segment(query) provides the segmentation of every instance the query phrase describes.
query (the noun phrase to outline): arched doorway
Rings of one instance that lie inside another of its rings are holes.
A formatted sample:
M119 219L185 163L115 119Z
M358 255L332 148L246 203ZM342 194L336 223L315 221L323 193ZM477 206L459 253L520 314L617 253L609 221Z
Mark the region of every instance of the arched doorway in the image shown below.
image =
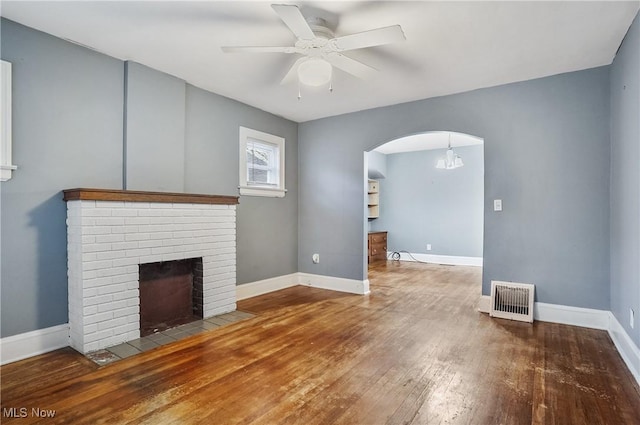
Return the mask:
M449 131L428 131L391 140L365 153L366 188L365 213L367 224L367 261L394 260L481 267L483 254L484 202L484 140L477 136Z

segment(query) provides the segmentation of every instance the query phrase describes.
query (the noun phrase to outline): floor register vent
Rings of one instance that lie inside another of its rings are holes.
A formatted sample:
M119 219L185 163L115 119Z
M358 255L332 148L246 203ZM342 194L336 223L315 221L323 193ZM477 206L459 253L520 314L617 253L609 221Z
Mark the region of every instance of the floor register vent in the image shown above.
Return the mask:
M533 323L534 284L528 284L497 281L492 281L491 290L491 303L490 316L494 317Z

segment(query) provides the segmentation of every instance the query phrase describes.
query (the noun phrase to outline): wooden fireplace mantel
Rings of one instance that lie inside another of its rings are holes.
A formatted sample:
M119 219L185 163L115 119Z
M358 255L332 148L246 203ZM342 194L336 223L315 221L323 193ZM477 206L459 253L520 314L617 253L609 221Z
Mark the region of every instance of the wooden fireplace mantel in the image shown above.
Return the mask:
M65 201L80 200L113 201L139 202L162 203L182 203L205 204L211 204L234 205L239 203L237 196L212 195L180 193L139 191L125 190L78 188L63 191Z

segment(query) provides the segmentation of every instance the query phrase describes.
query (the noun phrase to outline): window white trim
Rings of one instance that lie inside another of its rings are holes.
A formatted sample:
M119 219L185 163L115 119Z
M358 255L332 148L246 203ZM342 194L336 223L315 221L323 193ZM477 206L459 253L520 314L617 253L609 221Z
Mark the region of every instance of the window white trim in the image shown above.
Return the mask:
M286 193L285 184L285 139L281 137L240 126L239 131L239 187L240 195L274 197L284 197ZM261 185L248 182L247 145L250 140L255 140L264 142L275 146L277 151L278 158L277 163L277 181L273 184L269 184Z
M12 164L12 132L11 125L12 121L11 110L12 101L11 63L4 61L0 61L0 153L0 181L8 181L12 176L12 171L18 168Z

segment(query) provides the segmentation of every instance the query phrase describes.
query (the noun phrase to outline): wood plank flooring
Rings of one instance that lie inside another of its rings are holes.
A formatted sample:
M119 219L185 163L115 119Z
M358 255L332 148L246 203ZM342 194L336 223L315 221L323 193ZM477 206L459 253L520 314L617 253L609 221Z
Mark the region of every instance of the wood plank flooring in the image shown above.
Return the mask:
M606 332L541 322L530 324L494 319L474 310L480 294L480 268L409 263L381 262L370 269L371 295L359 296L298 286L240 302L238 307L257 316L100 367L68 348L0 367L2 423L143 424L360 424L640 424L640 392ZM55 411L55 417L36 417L32 408Z

